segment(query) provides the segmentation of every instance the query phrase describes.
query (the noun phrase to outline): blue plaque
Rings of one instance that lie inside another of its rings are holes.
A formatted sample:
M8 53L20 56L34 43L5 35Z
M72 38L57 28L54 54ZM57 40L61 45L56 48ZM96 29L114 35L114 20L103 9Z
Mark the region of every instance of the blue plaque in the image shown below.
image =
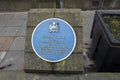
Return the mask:
M61 19L55 18L49 18L51 19L47 19L39 23L34 30L32 34L32 36L31 40L33 49L38 56L42 59L49 62L58 62L63 60L70 56L74 49L76 44L76 36L74 31L70 24L69 24L65 21Z

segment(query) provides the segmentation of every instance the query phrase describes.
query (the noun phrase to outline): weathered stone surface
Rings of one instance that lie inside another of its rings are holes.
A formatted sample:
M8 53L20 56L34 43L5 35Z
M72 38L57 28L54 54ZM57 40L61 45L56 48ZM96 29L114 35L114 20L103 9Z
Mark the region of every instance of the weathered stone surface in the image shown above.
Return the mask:
M24 64L24 68L26 72L45 72L47 71L50 72L48 71L52 72L52 64L40 59L35 53L26 52L25 55Z
M82 25L82 16L81 9L56 9L55 12L55 17L58 18L62 19L66 21L73 27L83 26Z
M0 13L0 27L25 27L26 25L26 23L27 19L26 21L27 17L27 12L14 12L10 13Z
M25 41L25 37L15 37L15 38L12 44L11 45L10 49L8 50L24 50L26 48L24 47Z
M30 0L26 0L16 1L17 0L10 2L12 1L1 1L0 6L0 11L12 11L25 10L29 10L31 7Z
M69 73L82 73L83 71L83 55L81 54L76 54L78 53L74 54L70 54L72 55L70 56L65 60L54 64L53 71L58 72L63 72L66 73L64 72Z
M90 74L85 74L84 78L86 79L84 80L120 80L120 73L92 73ZM81 77L81 76L80 75L80 77Z
M26 32L26 36L25 47L25 51L28 52L34 52L32 48L31 41L32 33L34 29L35 28L29 28L31 27L27 28Z
M39 25L37 24L44 20L49 18L53 18L54 16L54 9L31 9L28 13L28 19L27 26L37 27L35 26Z
M9 49L13 41L13 37L0 37L0 51L5 51Z
M0 27L0 34L1 32L0 36L17 36L18 32L20 32L20 27Z
M82 30L83 32L82 27L78 28L74 28L74 29L76 36L76 46L73 52L74 53L82 53L83 51L83 34Z
M68 0L70 1L64 0L63 3L64 3L64 7L67 8L81 8L85 7L86 4L88 4L88 0L79 0L81 1L75 0Z
M32 74L34 73L30 74L32 73L28 73L26 74L25 75L25 80L78 80L78 76L80 75L76 74L78 75L71 75L69 74L70 75L60 74L56 75L58 74ZM82 80L81 78L80 80Z
M4 70L23 70L24 66L24 51L8 51L6 55L0 65L1 67L3 66L12 65L3 69Z
M83 60L82 56L81 52L82 54L82 33L81 20L82 22L81 15L81 10L79 9L75 9L77 10L72 11L72 9L66 9L66 10L62 9L55 9L57 10L51 9L32 9L34 10L30 10L28 14L28 20L26 33L26 37L25 52L25 70L31 72L36 72L34 71L40 72L44 71L57 72L81 72L83 71L82 67L83 69L82 60ZM42 60L35 54L32 48L31 41L31 39L32 33L37 24L43 20L58 15L58 14L60 12L60 14L58 17L61 17L61 15L64 20L65 18L67 22L68 21L67 19L71 19L73 20L69 20L74 26L74 29L77 37L77 41L75 49L73 52L73 54L67 59L61 62L55 63L49 63ZM61 10L62 11L64 12L62 13L66 13L64 14L62 14ZM75 20L76 23L72 22L73 21ZM68 12L66 11L67 10L68 10ZM70 12L70 16L69 14ZM79 18L80 16L80 20ZM70 17L72 18L69 18Z
M39 8L56 8L56 0L48 1L50 0L43 1L45 0L40 0L37 2L38 3L34 5L38 5Z
M0 71L0 80L24 80L24 72L20 71Z

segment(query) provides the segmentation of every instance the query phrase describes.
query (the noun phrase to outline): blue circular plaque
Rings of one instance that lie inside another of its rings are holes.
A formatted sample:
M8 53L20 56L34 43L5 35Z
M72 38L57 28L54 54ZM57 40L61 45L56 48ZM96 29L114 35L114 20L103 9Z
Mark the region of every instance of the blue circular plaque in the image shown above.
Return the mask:
M58 62L63 60L70 56L74 49L76 44L76 36L74 31L70 24L69 24L65 21L61 19L55 18L49 18L51 19L47 19L39 23L34 30L32 34L32 36L31 40L33 49L38 56L42 59L49 62Z

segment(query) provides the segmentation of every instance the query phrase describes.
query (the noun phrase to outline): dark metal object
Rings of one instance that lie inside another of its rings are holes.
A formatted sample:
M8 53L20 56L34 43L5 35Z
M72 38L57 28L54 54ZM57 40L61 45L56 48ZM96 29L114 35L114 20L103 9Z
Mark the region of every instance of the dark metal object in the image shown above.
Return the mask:
M112 34L108 28L107 28L105 23L102 17L102 15L120 15L120 11L96 11L96 13L94 19L93 25L90 38L92 38L92 49L94 52L94 54L91 54L94 59L94 60L97 65L98 72L99 71L105 71L116 72L120 71L120 41L117 40L112 37Z

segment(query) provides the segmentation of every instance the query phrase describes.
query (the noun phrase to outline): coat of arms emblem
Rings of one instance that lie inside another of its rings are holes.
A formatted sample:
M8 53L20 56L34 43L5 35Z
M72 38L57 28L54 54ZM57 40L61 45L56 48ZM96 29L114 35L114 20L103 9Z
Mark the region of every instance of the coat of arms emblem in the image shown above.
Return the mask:
M51 24L50 22L49 29L50 34L51 33L58 32L59 27L59 23L53 22Z

